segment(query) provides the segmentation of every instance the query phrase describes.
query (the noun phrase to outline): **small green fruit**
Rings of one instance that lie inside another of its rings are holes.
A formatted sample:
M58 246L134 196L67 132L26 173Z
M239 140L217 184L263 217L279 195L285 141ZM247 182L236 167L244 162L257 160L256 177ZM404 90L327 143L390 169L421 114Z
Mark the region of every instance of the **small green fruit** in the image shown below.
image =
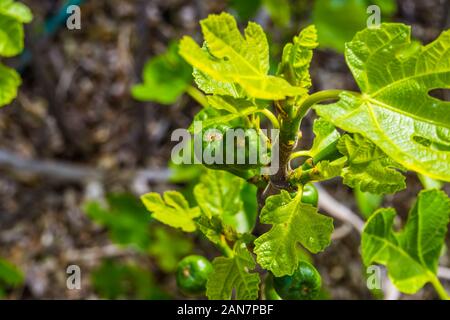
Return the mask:
M318 203L318 197L319 199L318 191L314 185L310 183L309 183L304 186L301 200L303 203L307 203L313 205L311 206L317 207Z
M274 277L274 288L281 298L288 300L311 300L317 298L321 289L321 277L317 270L312 265L305 261L301 261L297 269L292 276Z
M191 255L184 258L179 262L176 275L176 279L177 285L184 293L191 294L198 294L204 292L206 285L207 280L209 275L213 270L212 264L205 257L196 255Z

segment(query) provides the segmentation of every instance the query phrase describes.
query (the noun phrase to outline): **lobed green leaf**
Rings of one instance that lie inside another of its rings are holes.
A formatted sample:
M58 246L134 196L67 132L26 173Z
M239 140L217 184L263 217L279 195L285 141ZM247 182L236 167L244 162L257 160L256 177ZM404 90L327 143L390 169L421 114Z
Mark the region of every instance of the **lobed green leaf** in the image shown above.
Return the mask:
M282 78L268 75L269 63L269 55L267 39L261 27L255 23L250 22L244 32L244 38L241 34L233 17L225 12L219 15L211 15L200 22L205 40L205 48L200 48L191 37L184 37L180 44L180 54L185 60L200 72L196 78L200 75L207 75L201 77L201 81L206 82L200 88L209 88L205 92L210 93L223 94L237 86L241 87L249 97L271 100L282 99L288 96L294 96L304 94L305 90L301 88L292 86ZM237 89L232 95L236 97L240 96ZM212 78L216 83L207 80Z
M147 209L152 213L152 217L161 222L175 228L179 228L186 232L192 232L196 230L194 219L200 215L200 209L197 207L190 208L188 203L182 194L176 191L166 191L162 198L160 194L154 192L143 195L141 199Z
M450 200L444 192L436 190L427 190L420 193L414 206L411 210L406 224L402 231L398 233L394 232L393 225L396 212L391 208L378 210L369 218L363 230L361 247L363 260L365 264L379 263L384 265L388 268L389 276L396 287L402 292L412 294L418 291L424 284L433 280L436 276L439 257L444 243L450 216Z
M213 264L213 271L209 277L206 287L206 294L209 299L216 300L230 300L233 296L234 291L234 298L238 300L254 300L258 298L260 278L258 272L250 272L256 268L256 264L251 254L245 246L237 243L234 249L234 255L231 257L219 257L214 259Z
M295 270L298 264L300 257L300 253L298 249L298 244L300 244L311 252L316 253L325 249L330 243L330 239L333 228L333 222L331 218L318 213L316 208L308 204L302 203L300 193L296 197L292 198L287 191L282 190L281 194L272 196L267 199L266 203L261 212L260 219L262 223L274 225L270 230L255 240L255 251L258 263L264 268L271 271L274 275L278 277L286 275L291 275Z
M362 96L344 92L337 103L326 105L317 105L315 108L318 114L346 131L360 134L374 143L391 158L406 168L439 180L450 181L450 102L437 99L429 95L430 90L438 88L450 88L450 31L445 31L433 42L425 46L418 46L410 41L410 28L402 24L383 24L378 28L366 29L358 33L346 46L346 60L362 92Z

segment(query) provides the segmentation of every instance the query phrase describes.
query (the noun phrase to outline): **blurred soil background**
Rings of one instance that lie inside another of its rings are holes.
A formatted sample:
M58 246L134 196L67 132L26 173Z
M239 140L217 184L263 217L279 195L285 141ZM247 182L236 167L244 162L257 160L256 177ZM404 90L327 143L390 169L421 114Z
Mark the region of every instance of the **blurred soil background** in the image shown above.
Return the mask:
M7 291L6 298L15 299L182 298L175 285L173 270L175 262L161 256L164 246L154 249L151 254L144 254L132 247L113 244L109 228L95 222L86 215L83 205L88 199L101 199L104 194L126 192L138 195L150 191L162 191L172 188L183 188L184 184L169 183L167 166L171 149L170 134L175 129L188 127L200 106L186 95L170 106L134 101L130 94L130 87L141 80L141 72L146 59L165 51L169 43L185 34L193 35L200 41L199 20L210 14L228 10L227 1L179 0L104 0L86 1L81 7L83 28L71 31L63 27L47 38L39 35L44 22L63 5L63 1L25 0L34 13L34 22L26 28L26 44L31 60L25 66L12 59L9 64L21 66L23 81L18 98L10 105L0 110L0 257L16 265L23 271L25 279L23 285ZM330 299L374 299L367 289L359 253L359 234L353 231L335 242L324 252L314 257L314 261L322 276ZM431 41L444 29L449 28L449 0L399 0L393 20L413 25L413 35L425 43ZM333 88L356 89L342 54L326 49L316 50L311 69L314 90ZM277 45L282 44L311 21L312 1L293 1L291 24L283 29L274 24L264 9L259 9L256 18ZM395 207L404 218L421 187L416 175L408 174L408 189L393 196L386 197L383 205ZM193 252L212 258L220 253L200 239L187 235L187 242L180 242L185 249L173 254L175 258ZM351 209L357 211L351 191L337 180L324 185L334 197ZM41 161L51 161L76 165L70 177L60 176L50 169L50 174L38 166L35 174L30 166ZM72 264L79 265L82 271L82 290L69 290L66 286L66 267ZM311 142L312 114L303 127L305 146ZM434 292L427 287L412 298L428 299L436 298ZM180 236L165 230L158 239L167 243ZM136 279L152 288L141 295L136 294ZM108 284L108 275L112 279L124 276L123 284ZM122 265L137 266L131 271L123 271ZM450 257L447 252L442 262L450 266ZM19 159L28 159L21 168ZM279 52L279 46L272 49L276 56ZM338 228L342 223L336 220L335 224Z

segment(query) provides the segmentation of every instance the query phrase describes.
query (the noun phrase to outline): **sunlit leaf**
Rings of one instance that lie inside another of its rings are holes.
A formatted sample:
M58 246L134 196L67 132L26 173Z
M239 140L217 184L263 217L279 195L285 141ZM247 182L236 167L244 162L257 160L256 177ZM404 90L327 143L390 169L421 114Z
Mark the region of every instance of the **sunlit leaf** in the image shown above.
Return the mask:
M271 271L274 275L278 277L286 275L291 275L295 270L299 262L300 254L297 246L300 244L311 252L316 253L325 249L330 243L330 239L333 228L333 222L331 218L318 213L316 208L310 205L301 202L301 196L291 197L287 191L282 190L281 194L269 197L261 212L260 218L261 223L274 225L270 230L255 240L255 249L254 251L257 255L257 261L262 267Z
M301 88L292 86L282 78L268 75L269 65L269 53L267 39L261 27L255 23L250 22L245 30L245 38L240 32L233 17L225 12L219 15L211 15L206 19L202 20L201 24L207 50L202 49L191 37L184 37L180 44L180 54L189 63L200 72L221 83L236 84L243 88L249 97L272 100L277 99L282 99L288 96L302 95L306 91ZM207 93L223 94L222 88L218 93L214 88Z
M379 29L367 29L358 33L346 47L346 56L347 62L362 92L362 96L349 93L342 93L337 103L326 105L317 105L315 108L319 115L346 131L358 133L369 139L391 158L406 168L439 180L450 181L450 103L432 97L427 93L433 88L450 88L450 31L445 31L433 42L412 52L405 54L410 45L410 28L402 24L382 24Z

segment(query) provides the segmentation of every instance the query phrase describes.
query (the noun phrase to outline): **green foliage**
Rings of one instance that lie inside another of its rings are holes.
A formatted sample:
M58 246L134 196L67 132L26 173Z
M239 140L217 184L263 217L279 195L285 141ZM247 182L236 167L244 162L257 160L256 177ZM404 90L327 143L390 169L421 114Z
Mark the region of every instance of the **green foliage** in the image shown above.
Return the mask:
M153 227L151 230L150 242L148 250L148 254L152 257L156 259L157 263L161 270L168 273L175 271L177 265L180 258L193 251L193 244L187 239L181 236L178 232L170 231L159 225Z
M301 202L301 197L298 195L292 198L287 191L282 190L281 194L269 197L261 212L260 217L261 223L272 224L271 230L255 240L255 251L258 263L264 268L271 271L277 277L293 274L298 265L300 254L297 247L298 243L313 253L316 253L323 250L329 245L331 234L333 230L333 224L332 219L321 214L317 213L317 209L310 205Z
M150 218L145 208L140 201L130 194L108 194L106 198L106 205L96 201L87 202L83 208L87 215L93 220L108 229L111 240L116 243L124 245L131 245L142 251L147 251L150 243Z
M23 23L29 23L32 19L32 15L30 10L24 4L10 0L0 0L0 57L11 57L17 55L23 50L24 44L24 38ZM20 75L14 70L5 66L0 63L0 107L9 104L17 95L17 90L21 83Z
M268 75L269 65L269 50L266 37L261 27L254 23L250 22L245 30L245 39L241 34L233 17L225 13L218 15L211 15L200 22L205 40L205 46L202 50L192 38L185 36L180 42L180 53L183 58L201 73L202 81L196 76L196 81L200 88L208 93L226 94L236 97L249 96L262 99L283 99L288 96L300 95L305 92L302 88L292 86L285 80L279 77Z
M96 201L85 202L83 209L90 218L97 223L107 228L111 240L115 243L125 246L129 246L144 254L147 254L156 259L159 266L164 272L171 272L175 270L179 259L192 251L192 246L191 242L181 236L174 230L169 230L151 220L145 207L136 197L130 194L108 194L106 198L106 205Z
M294 37L292 43L286 44L283 50L282 59L278 67L278 75L282 76L292 84L304 88L309 88L311 85L311 81L309 73L309 68L313 53L313 49L318 46L317 39L317 32L314 26L309 26L301 31L299 35Z
M153 193L142 196L142 200L149 211L153 212L153 217L158 220L172 227L180 227L183 231L192 232L198 229L202 233L211 241L217 244L221 243L221 236L225 236L235 239L245 233L250 231L253 227L256 217L256 199L255 201L256 190L242 179L224 171L214 170L207 170L202 176L199 183L195 186L194 191L195 200L198 205L190 208L181 194L177 192L165 192L164 197L167 204L164 204L159 194ZM175 194L177 201L171 200L168 195Z
M289 25L291 18L291 10L289 0L262 0L264 8L267 10L273 22L277 25L281 27L286 27Z
M168 191L164 193L163 199L158 193L149 193L142 196L141 199L144 204L149 211L152 212L152 217L157 220L172 227L181 229L186 232L192 232L196 230L194 219L200 215L200 210L196 207L190 208L188 203L181 193L174 191Z
M195 186L194 193L197 201L203 213L209 218L213 216L219 216L226 224L231 226L240 232L246 232L250 231L254 223L251 218L245 213L244 200L245 193L242 194L246 184L244 180L224 171L214 170L209 170L202 177L200 183Z
M363 192L358 188L353 189L354 194L357 205L360 212L365 219L367 219L379 208L383 201L383 195L375 194L368 192Z
M0 63L0 107L4 105L9 104L17 95L17 90L21 83L20 75L13 69L4 66Z
M272 21L277 25L281 27L286 27L289 25L291 18L291 8L289 0L244 0L246 1L238 0L231 0L229 4L230 7L237 15L240 21L247 21L255 16L259 9L264 8L270 16Z
M144 300L165 299L169 299L170 297L156 285L151 273L139 266L128 263L121 263L105 260L100 267L93 271L91 276L93 289L99 294L101 298L108 299L131 299Z
M283 300L275 290L273 281L274 283L273 275L269 273L266 278L264 285L264 296L265 300Z
M382 18L388 18L394 14L396 10L396 4L394 0L315 0L313 11L313 21L318 30L319 41L322 47L327 48L331 48L339 52L344 52L344 47L345 43L351 40L355 33L365 28L369 17L367 10L368 6L372 4L380 6Z
M144 68L143 75L143 83L133 86L132 91L132 96L136 99L142 101L152 101L169 105L175 102L186 90L190 85L192 81L192 68L178 55L178 46L172 43L165 53L154 57L147 62Z
M402 171L411 170L437 180L450 181L450 132L449 103L428 96L430 90L450 87L449 31L445 31L438 39L426 46L410 42L410 28L401 24L385 24L358 32L346 46L345 58L362 93L339 90L330 90L309 94L311 79L308 71L317 43L315 26L307 27L285 46L276 75L269 75L269 48L266 36L259 25L250 21L242 35L233 16L223 13L210 16L200 22L204 39L201 47L191 37L184 37L179 44L179 53L193 68L194 81L205 96L199 99L204 107L193 119L202 122L201 130L193 124L188 130L194 134L202 133L204 128L219 129L201 145L213 154L220 151L226 156L230 150L222 147L220 136L232 129L253 129L261 133L267 117L273 128L280 129L277 138L267 138L272 154L279 151L279 169L270 173L257 167L238 167L239 163L211 164L198 157L208 170L198 167L187 175L195 181L190 204L179 192L169 191L162 196L153 192L143 196L142 200L155 219L186 232L197 232L213 243L223 255L213 260L213 271L208 278L206 294L209 299L256 299L259 295L259 280L253 253L259 266L278 277L293 276L306 256L303 248L316 254L330 245L333 223L331 218L318 213L316 199L302 201L303 191L307 194L309 184L342 176L344 184L356 189L362 212L369 218L363 236L362 250L365 264L375 262L386 264L395 285L405 292L414 292L430 280L442 298L447 296L436 277L437 257L444 241L445 227L448 222L448 202L439 191L422 192L404 230L398 234L391 230L394 214L392 209L373 210L381 204L379 194L398 192L406 187ZM304 117L313 107L321 118L315 120L313 129L315 137L311 150L295 150L301 137L300 126ZM366 1L333 0L329 6L353 3L360 5ZM253 236L259 210L259 223L271 225L270 231L259 227ZM342 9L346 19L353 20L352 11ZM193 137L189 146L198 156ZM319 104L331 99L337 102L325 105ZM325 298L324 290L316 297ZM295 296L283 294L287 299ZM390 0L380 1L388 5Z
M306 154L313 159L313 164L316 164L323 160L330 161L335 160L342 156L337 149L337 145L341 135L336 129L334 125L327 121L321 118L319 118L314 121L313 128L313 132L315 136L312 147ZM339 165L336 172L332 175L340 175L340 165ZM309 168L308 164L304 163L303 168L305 169Z
M370 217L363 231L361 248L363 260L365 264L379 263L387 266L390 278L396 287L402 292L411 294L417 292L426 282L437 282L436 276L439 258L443 245L450 217L450 200L444 192L435 190L427 190L420 193L415 204L411 210L406 224L401 232L395 232L392 228L396 214L394 209L380 209Z
M340 139L337 147L340 152L347 157L347 166L342 170L343 183L353 188L358 188L364 192L369 192L377 194L393 193L406 188L405 179L403 175L394 168L399 167L379 149L375 144L359 135L355 134L353 138L346 134Z
M258 273L250 271L254 270L256 265L252 256L245 246L242 245L238 242L235 246L233 254L231 257L219 257L214 259L213 264L213 271L207 282L207 291L206 293L209 299L218 300L231 300L234 290L235 298L239 300L250 300L257 299L258 295L260 278Z
M262 0L249 0L245 1L239 0L230 0L229 5L230 9L236 13L239 19L243 21L247 21L254 17L257 12L261 6Z
M319 105L315 108L319 115L344 130L360 134L372 141L384 152L406 168L440 180L450 181L450 153L448 152L450 144L450 103L439 100L428 95L429 90L437 88L448 88L450 84L450 52L447 47L450 42L450 31L445 31L436 40L424 47L419 47L413 52L406 51L411 47L410 28L401 24L382 24L379 29L366 29L360 32L347 44L345 53L347 62L363 94L341 93L339 102L329 105Z
M10 288L14 288L20 286L24 281L24 276L22 272L15 266L9 262L5 260L0 258L0 299L7 293L4 291Z

